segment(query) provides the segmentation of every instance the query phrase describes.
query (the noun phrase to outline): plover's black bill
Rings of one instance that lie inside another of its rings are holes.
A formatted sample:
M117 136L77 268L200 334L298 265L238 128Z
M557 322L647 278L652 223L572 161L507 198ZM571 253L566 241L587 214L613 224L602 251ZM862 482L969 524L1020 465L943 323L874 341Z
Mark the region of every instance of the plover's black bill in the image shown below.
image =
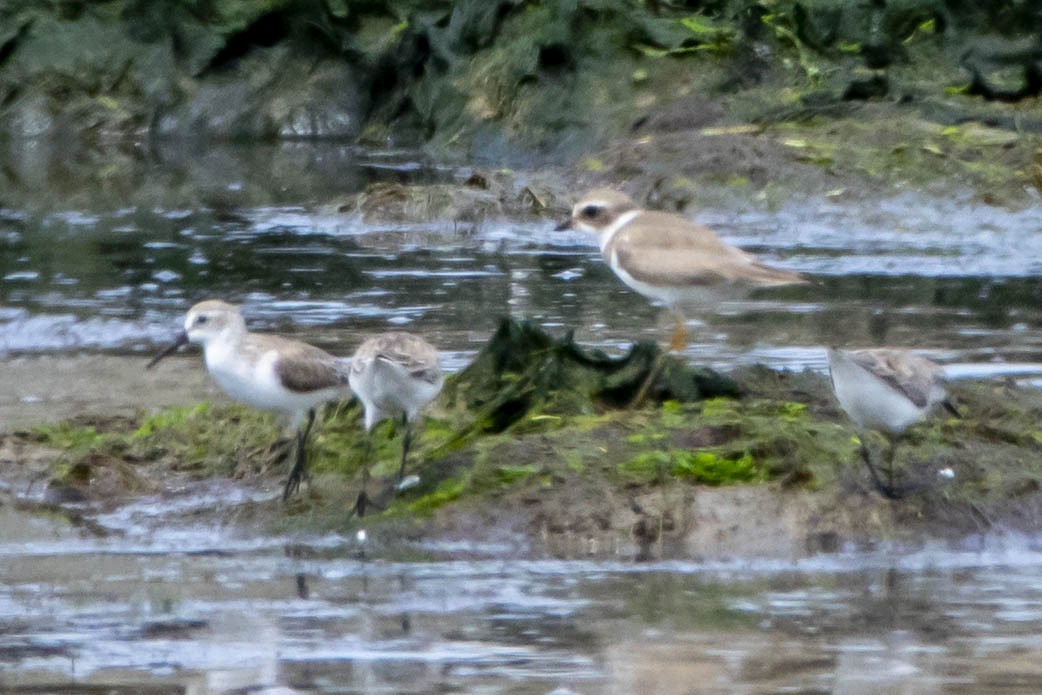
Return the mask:
M555 226L554 231L564 231L572 229L572 223L571 219L568 219Z
M163 359L174 353L189 342L189 340L187 332L181 332L173 343L158 354L150 361L146 367L146 370L150 369Z

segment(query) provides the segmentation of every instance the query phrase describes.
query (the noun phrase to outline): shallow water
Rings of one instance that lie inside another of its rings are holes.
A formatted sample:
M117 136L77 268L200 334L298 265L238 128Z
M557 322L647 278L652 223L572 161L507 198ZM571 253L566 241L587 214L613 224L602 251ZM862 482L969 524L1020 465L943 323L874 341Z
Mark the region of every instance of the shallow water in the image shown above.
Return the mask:
M529 561L482 557L489 550L466 545L402 547L374 537L363 548L353 537L256 538L241 528L181 525L172 530L148 521L160 506L142 504L103 520L117 535L105 539L77 538L57 523L0 513L9 530L0 551L0 688L49 692L103 691L213 693L231 692L596 694L601 693L1030 693L1042 688L1042 583L1042 551L1022 538L994 539L989 546L897 549L790 559L660 563ZM205 490L166 513L189 513L191 504L213 504Z
M1041 551L1036 539L999 537L946 546L773 559L647 564L511 560L513 538L494 548L460 543L415 547L376 537L361 547L353 536L272 537L233 522L237 508L266 500L223 482L199 485L95 515L110 534L100 539L50 516L18 512L1 494L25 489L0 482L0 691L192 693L678 693L1032 693L1042 691ZM327 210L326 202L375 178L457 180L466 170L432 166L405 153L368 153L294 145L282 151L184 153L142 165L134 195L24 165L0 212L0 413L22 410L32 423L52 413L137 408L145 397L196 399L207 388L197 356L173 361L145 379L137 364L173 335L187 306L210 295L244 303L252 326L295 334L344 355L366 334L396 326L422 332L443 349L449 369L462 368L504 315L524 316L593 346L619 351L635 339L666 339L671 323L611 275L591 241L533 224L370 226ZM823 367L825 344L917 346L947 362L955 376L1030 370L1042 360L1042 206L1011 212L974 204L969 195L927 200L907 192L871 202L837 199L766 201L741 191L712 191L695 217L769 262L810 273L815 282L715 308L689 319L689 358L721 367L754 362L795 369Z
M475 226L440 220L428 224L369 226L355 217L329 212L334 193L324 170L310 172L317 191L269 193L268 198L307 200L290 205L227 206L252 202L265 194L234 197L252 184L243 172L227 164L231 202L204 202L188 207L94 205L86 208L0 209L0 355L79 351L150 352L173 334L185 309L198 299L215 296L243 303L254 327L298 334L338 353L349 353L364 334L399 326L425 333L445 351L448 368L462 367L504 315L525 316L561 333L571 329L586 344L619 351L635 339L667 339L671 318L622 285L605 265L591 239L551 231L552 223L526 224L493 221ZM873 201L783 199L770 204L745 191L711 191L695 218L771 263L807 272L816 281L810 286L764 292L750 300L730 303L689 315L690 359L720 367L755 362L795 369L824 367L823 345L899 345L923 348L946 362L1042 362L1042 236L1042 206L1012 212L978 204L968 195L926 200L908 192ZM375 177L457 180L468 171L426 166L408 157L339 154L341 193Z

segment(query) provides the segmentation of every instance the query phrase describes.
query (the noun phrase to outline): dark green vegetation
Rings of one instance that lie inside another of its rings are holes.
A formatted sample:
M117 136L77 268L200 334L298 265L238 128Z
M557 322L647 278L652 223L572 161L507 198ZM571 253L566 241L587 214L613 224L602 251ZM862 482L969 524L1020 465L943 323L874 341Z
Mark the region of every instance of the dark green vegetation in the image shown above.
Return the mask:
M869 196L906 184L947 196L954 189L973 189L985 203L1021 204L1042 181L1037 103L1042 22L1032 3L1009 0L979 4L952 0L727 0L696 1L518 0L94 0L7 0L0 13L0 205L18 208L82 205L204 208L222 211L238 206L329 200L364 186L364 177L343 167L355 157L349 146L421 148L435 159L514 169L498 186L458 201L450 181L447 201L408 208L420 215L455 214L464 222L570 204L579 183L623 185L654 206L682 208L694 203L707 182L782 198L792 193ZM373 221L394 199L431 198L426 189L417 196L378 190L346 206ZM535 167L544 176L552 164L567 166L532 195L525 191ZM280 142L327 146L320 159Z
M573 157L631 126L678 127L711 121L716 108L685 107L668 114L654 114L654 107L692 95L707 103L727 99L726 111L738 119L770 122L828 110L843 101L883 97L920 103L925 110L938 109L947 94L1013 103L1036 95L1041 87L1039 46L1042 18L1032 3L1007 0L979 4L948 0L715 0L706 1L510 0L9 0L0 7L0 133L12 137L64 134L99 143L123 136L209 136L234 139L341 138L377 143L424 144L493 160Z
M815 374L786 374L755 367L727 377L670 361L652 404L637 410L617 406L638 387L658 351L643 343L627 356L612 360L519 323L505 322L472 366L452 378L421 429L409 470L421 480L366 523L417 537L471 524L483 531L505 525L554 549L553 538L598 539L600 552L623 543L679 543L706 523L695 502L700 491L768 483L777 504L815 510L812 519L782 535L833 534L846 541L932 528L940 534L959 534L996 524L1037 525L1042 477L1042 391L986 382L961 384L953 394L966 417L947 420L939 414L907 434L897 450L899 480L923 490L898 503L885 502L875 494L857 456L858 440L832 399L825 378ZM272 445L276 431L270 418L240 406L203 403L134 419L42 427L6 438L33 449L54 449L49 465L52 499L113 501L160 490L176 479L235 477L279 487L287 467ZM331 409L317 430L312 457L313 482L280 513L265 512L258 521L278 527L345 529L366 446L358 406L350 404ZM374 431L374 489L395 473L400 442L390 421ZM949 466L956 473L953 481L937 474Z
M89 205L226 209L278 202L328 201L341 192L356 192L366 180L342 165L355 157L349 146L421 148L436 159L516 169L500 192L488 190L476 206L450 199L447 212L465 206L461 221L570 203L577 181L628 186L636 196L662 208L695 205L706 182L782 197L790 194L873 195L906 184L944 194L971 187L985 203L1022 204L1026 189L1042 186L1041 120L1036 112L1042 23L1032 2L971 3L954 0L713 0L702 2L575 0L382 0L7 0L0 13L0 206L19 208ZM530 181L525 169L568 166L564 176L534 197L515 193ZM327 146L320 161L280 142ZM446 205L426 205L420 211L446 212ZM367 195L367 220L378 201Z

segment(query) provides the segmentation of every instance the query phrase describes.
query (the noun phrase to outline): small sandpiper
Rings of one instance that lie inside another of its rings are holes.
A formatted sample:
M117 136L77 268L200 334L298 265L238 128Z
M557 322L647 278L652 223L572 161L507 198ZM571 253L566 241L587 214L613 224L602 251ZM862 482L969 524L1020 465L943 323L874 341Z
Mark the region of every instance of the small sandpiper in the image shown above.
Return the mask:
M346 399L349 395L348 362L306 343L277 335L249 333L238 306L218 300L207 300L192 306L184 321L184 330L171 345L156 356L146 367L150 368L188 343L200 344L203 348L205 364L211 376L221 389L232 398L261 410L273 411L288 419L297 430L296 457L283 491L283 501L287 500L298 488L306 473L306 441L315 417L315 409L326 402Z
M806 279L798 273L765 265L743 251L724 242L710 229L673 214L641 209L627 194L611 189L595 189L585 194L573 208L571 218L557 227L558 231L573 229L597 234L602 255L616 275L632 289L669 307L677 324L670 344L671 350L682 350L686 343L684 318L680 307L685 304L706 305L732 298L739 298L756 288L806 283Z
M851 351L828 348L827 353L833 389L840 405L861 431L861 456L867 465L879 492L889 499L899 499L905 494L894 487L893 459L897 440L906 429L921 420L938 404L958 418L959 413L947 397L943 367L927 358L907 351L883 348ZM868 430L880 431L890 440L888 459L888 479L885 483L871 460L866 434Z
M393 490L397 491L402 482L412 435L412 424L423 407L437 396L445 382L437 350L424 339L406 332L388 332L368 339L359 346L352 358L349 373L350 388L362 403L364 410L364 423L367 435L378 422L386 418L402 417L404 429L400 464ZM369 458L371 449L367 444L362 487L353 511L361 518L371 503L366 490L369 474Z

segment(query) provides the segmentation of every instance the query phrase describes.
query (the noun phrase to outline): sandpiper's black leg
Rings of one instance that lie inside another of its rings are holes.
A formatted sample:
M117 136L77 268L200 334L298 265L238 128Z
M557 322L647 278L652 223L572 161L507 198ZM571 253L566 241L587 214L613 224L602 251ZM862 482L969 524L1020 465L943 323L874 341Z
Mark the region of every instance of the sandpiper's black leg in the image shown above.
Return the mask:
M871 453L865 440L866 436L862 434L860 452L863 460L868 468L873 480L874 485L879 493L888 499L898 499L893 486L892 447L891 448L891 455L889 477L889 484L884 482L878 470L871 460Z
M411 446L412 434L411 424L407 415L403 415L403 423L404 429L403 438L401 459L399 468L395 482L395 491L401 483L403 479L409 450Z
M402 481L409 451L411 447L412 437L411 424L407 416L403 414L403 424L404 428L401 459L395 482L378 496L379 504L367 495L367 486L369 478L369 466L372 446L370 437L366 440L365 464L363 470L362 487L350 516L363 517L370 506L382 510L387 502L396 495L398 486Z
M372 452L372 443L371 436L367 433L365 450L363 455L364 459L361 488L353 508L349 514L349 519L356 514L359 518L364 517L369 507L375 507L379 509L379 505L375 504L369 497L367 493L367 488L369 477L369 469Z
M306 442L315 418L315 410L310 408L305 426L298 431L296 453L294 464L290 472L284 490L283 499L284 503L299 489L301 481L306 477Z
M894 500L903 499L913 494L917 494L927 492L935 487L935 483L928 478L921 478L917 480L909 480L907 474L904 476L905 480L899 487L895 481L896 475L894 468L895 454L898 441L897 438L890 438L890 449L888 457L888 463L890 475L889 492L886 497Z
M896 445L896 441L893 439L889 439L888 443L889 445L886 458L888 474L888 485L891 499L897 499L897 496L895 484L895 475L894 466Z

